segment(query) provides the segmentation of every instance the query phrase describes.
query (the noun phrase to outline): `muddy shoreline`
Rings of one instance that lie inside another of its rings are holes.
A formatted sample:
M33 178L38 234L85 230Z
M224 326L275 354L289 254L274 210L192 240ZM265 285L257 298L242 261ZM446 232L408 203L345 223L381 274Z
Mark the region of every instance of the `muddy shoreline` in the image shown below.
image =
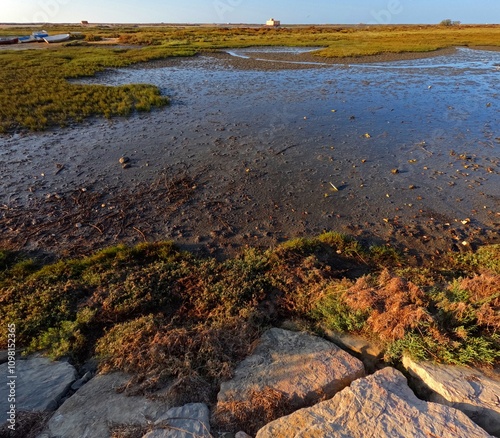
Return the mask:
M222 256L231 255L246 246L270 247L287 239L334 230L353 235L370 244L391 244L418 262L437 260L444 251L469 251L482 244L499 242L500 202L496 191L500 174L497 137L498 103L489 86L477 89L477 113L437 109L443 98L447 106L456 108L464 98L447 92L455 78L446 72L422 74L390 72L387 85L375 64L382 62L391 65L387 57L372 59L374 67L349 68L353 60L343 60L340 66L318 66L288 62L311 62L311 54L282 55L275 62L237 58L224 53L209 53L190 59L162 60L124 70L124 75L142 74L151 81L158 80L164 93L173 97L171 107L124 119L90 120L66 129L53 129L45 133L19 134L0 137L0 159L9 165L1 177L0 228L3 246L55 256L85 254L107 245L169 238L192 250ZM97 76L96 81L115 80L116 72L110 71ZM118 161L124 154L131 159L131 167L123 170ZM454 51L436 53L436 58L454 55ZM309 69L311 77L302 77L301 69ZM433 95L433 87L443 89L442 95ZM464 84L463 93L468 93L472 84Z
M430 58L455 54L457 50L456 46L429 52L386 53L378 55L337 58L327 58L318 56L311 53L303 53L295 55L291 55L288 53L280 53L262 54L246 59L236 57L229 54L228 51L222 49L213 51L201 52L194 57L204 56L216 59L228 67L243 70L254 70L273 71L291 69L295 70L306 69L328 68L334 65L348 66L352 64L387 63L398 61L404 61ZM186 59L175 57L135 64L129 67L132 69L152 69L177 66L181 65ZM488 47L481 47L476 50L489 50ZM257 58L267 59L266 61Z

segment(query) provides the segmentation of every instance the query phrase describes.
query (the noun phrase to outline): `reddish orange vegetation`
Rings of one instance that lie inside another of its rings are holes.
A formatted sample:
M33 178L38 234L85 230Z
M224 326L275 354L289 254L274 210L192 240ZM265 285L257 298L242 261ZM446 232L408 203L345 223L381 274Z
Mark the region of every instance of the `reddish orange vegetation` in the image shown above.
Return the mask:
M345 300L352 310L372 311L367 322L370 331L377 333L381 340L391 340L402 339L408 329L413 329L425 322L431 322L432 318L426 309L429 303L429 299L421 289L412 283L397 277L392 277L386 269L379 277L378 284L372 285L368 277L361 277L353 287L348 290Z
M484 274L470 278L463 279L460 283L460 288L469 292L469 302L479 308L476 313L479 326L480 325L486 326L488 329L496 331L500 329L500 275L485 273Z
M271 388L267 388L262 391L252 393L248 399L244 401L219 402L213 415L214 422L223 430L232 430L236 432L243 429L254 435L263 425L283 416L290 414L293 410L284 394Z
M197 384L198 391L203 386L210 386L206 379L225 380L231 378L234 364L249 354L252 342L258 335L254 327L238 318L229 319L218 327L201 324L190 327L175 327L151 316L146 316L125 324L117 325L98 343L97 352L102 354L102 363L101 370L105 372L115 369L120 369L138 376L130 383L141 384L133 391L145 391L163 385L168 378L176 377L192 385L194 380L204 380L203 385ZM171 389L176 392L176 388Z

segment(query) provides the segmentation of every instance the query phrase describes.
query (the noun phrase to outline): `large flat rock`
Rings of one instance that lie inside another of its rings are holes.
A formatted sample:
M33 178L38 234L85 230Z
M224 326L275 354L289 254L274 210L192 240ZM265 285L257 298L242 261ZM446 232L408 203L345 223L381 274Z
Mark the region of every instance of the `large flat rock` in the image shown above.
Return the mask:
M259 430L256 438L300 438L335 437L364 438L368 437L387 438L428 438L432 437L447 438L483 438L491 436L460 411L450 407L423 401L417 398L407 385L406 378L398 371L392 368L385 368L368 377L357 380L331 399L320 403L312 407L299 410L290 415L274 421Z
M428 362L416 362L407 357L403 357L403 364L412 377L416 379L419 387L427 391L426 395L429 400L459 409L479 425L491 434L500 436L500 378L491 378L476 369L460 366L441 365Z
M36 357L23 360L17 359L12 373L9 372L8 363L0 364L0 375L2 379L0 387L0 425L6 421L6 413L10 404L8 398L10 387L6 384L14 382L13 388L15 392L15 403L17 411L26 411L41 412L55 410L61 399L68 391L72 383L78 377L75 368L66 362L55 362L43 357Z
M106 375L98 375L92 379L62 404L49 421L40 438L106 438L111 436L111 427L115 425L145 425L155 421L169 409L165 404L152 401L140 396L128 396L115 390L128 382L130 377L122 373L114 373Z
M208 408L205 404L197 403L193 403L178 407L172 408L155 421L154 428L155 429L143 436L143 438L211 438L210 431L210 413Z
M312 404L323 398L332 396L356 379L365 375L362 362L345 352L334 344L321 338L304 333L287 331L282 329L274 328L264 333L254 353L237 366L234 378L230 381L222 383L217 402L243 401L250 399L252 394L259 393L266 389L272 389L284 394L292 406L297 408Z

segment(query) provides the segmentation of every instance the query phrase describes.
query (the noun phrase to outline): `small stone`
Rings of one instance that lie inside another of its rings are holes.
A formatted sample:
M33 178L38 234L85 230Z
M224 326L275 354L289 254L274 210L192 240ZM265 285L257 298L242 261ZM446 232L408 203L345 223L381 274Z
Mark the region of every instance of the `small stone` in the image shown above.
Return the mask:
M123 156L119 159L119 163L124 164L129 162L130 161L129 157L125 156Z
M392 175L393 174L397 174L399 173L399 169L395 168L391 170Z
M210 432L210 420L209 422L210 413L208 408L205 404L199 403L192 403L179 407L175 407L170 409L155 421L153 430L144 435L143 438L167 438L182 437L189 438L187 437L207 438L211 437Z
M413 185L409 185L409 189L412 190L416 188L416 186L412 184Z
M122 168L125 169L127 169L131 167L131 165L128 161L127 163L122 164Z
M93 377L93 373L89 372L88 372L84 374L83 377L76 381L72 384L71 389L75 391L79 389Z

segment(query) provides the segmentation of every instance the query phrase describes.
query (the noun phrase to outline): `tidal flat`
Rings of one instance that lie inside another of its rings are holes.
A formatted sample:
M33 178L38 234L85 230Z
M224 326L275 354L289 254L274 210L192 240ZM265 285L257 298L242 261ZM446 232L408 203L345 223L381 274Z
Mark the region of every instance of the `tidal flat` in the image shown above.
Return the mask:
M37 241L25 245L49 249L66 248L83 250L124 240L132 243L146 239L172 239L182 244L223 252L249 245L271 246L282 240L332 230L393 245L407 253L434 255L452 249L463 251L480 244L498 242L500 148L498 84L500 52L460 49L430 58L357 64L313 62L308 49L253 48L136 65L130 68L110 69L77 83L113 86L141 83L154 85L172 100L168 107L129 117L89 121L66 128L39 133L18 133L0 138L0 152L5 165L2 174L2 205L27 209L19 226L3 234L17 244L32 229ZM75 215L78 202L88 211L70 223L61 214L61 209ZM151 203L146 194L154 186L164 194ZM124 155L130 158L130 168L124 170L117 160ZM77 195L80 201L67 203ZM64 221L64 232L57 231Z

